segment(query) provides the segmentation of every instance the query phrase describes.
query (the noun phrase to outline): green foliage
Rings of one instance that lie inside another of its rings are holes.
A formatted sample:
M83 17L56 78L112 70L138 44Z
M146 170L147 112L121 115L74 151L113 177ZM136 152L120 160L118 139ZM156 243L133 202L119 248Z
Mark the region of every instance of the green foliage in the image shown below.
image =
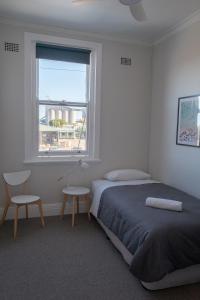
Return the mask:
M55 119L50 121L49 122L49 126L53 127L57 127L61 128L65 125L67 125L67 122L65 120L59 119Z

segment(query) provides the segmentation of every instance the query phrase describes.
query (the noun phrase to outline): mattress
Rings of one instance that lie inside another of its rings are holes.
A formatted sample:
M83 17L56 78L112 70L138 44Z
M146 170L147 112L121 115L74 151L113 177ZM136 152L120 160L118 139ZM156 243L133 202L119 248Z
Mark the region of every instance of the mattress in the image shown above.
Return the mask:
M200 280L200 265L196 265L187 268L170 273L161 280L149 283L145 282L142 282L145 287L149 289L158 289L185 284L197 282ZM105 180L98 180L93 182L93 200L92 204L91 209L92 214L98 219L97 216L98 209L102 193L108 188L111 187L121 185L139 185L152 183L156 183L156 181L150 180L133 181L119 182L112 182ZM133 256L128 250L112 232L98 220L103 229L104 229L109 237L114 244L122 254L125 260L129 265L132 260Z
M121 181L113 181L105 180L101 179L103 180L94 180L92 183L92 188L93 198L91 208L91 212L97 219L98 210L102 193L103 193L103 191L110 187L128 185L139 185L153 183L158 183L158 181L152 180L139 180Z

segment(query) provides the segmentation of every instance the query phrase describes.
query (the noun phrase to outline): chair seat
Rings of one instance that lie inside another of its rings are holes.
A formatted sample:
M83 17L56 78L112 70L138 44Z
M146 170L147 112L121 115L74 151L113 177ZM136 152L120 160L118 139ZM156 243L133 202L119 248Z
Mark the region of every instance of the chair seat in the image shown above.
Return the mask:
M34 202L40 200L40 197L33 195L17 195L19 196L15 196L11 198L11 202L15 204L29 204Z

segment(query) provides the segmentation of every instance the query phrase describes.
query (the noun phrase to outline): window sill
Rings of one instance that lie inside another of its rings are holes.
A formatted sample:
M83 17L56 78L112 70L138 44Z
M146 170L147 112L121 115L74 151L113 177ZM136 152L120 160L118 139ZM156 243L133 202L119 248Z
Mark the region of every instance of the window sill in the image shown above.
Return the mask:
M53 163L58 164L62 163L72 164L77 162L81 159L82 159L86 162L91 163L98 163L102 161L98 158L90 158L82 156L71 157L61 156L56 156L52 157L48 156L49 157L41 156L43 157L38 157L30 159L25 160L24 163L25 164L46 164Z

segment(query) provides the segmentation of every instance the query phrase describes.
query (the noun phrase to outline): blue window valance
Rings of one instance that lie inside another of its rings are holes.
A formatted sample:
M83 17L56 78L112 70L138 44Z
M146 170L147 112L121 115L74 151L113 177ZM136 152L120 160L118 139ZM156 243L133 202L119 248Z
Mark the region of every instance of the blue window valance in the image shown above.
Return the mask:
M36 58L46 59L53 60L71 62L85 64L90 64L90 56L91 50L78 48L74 48L62 46L53 45L37 43L36 46Z

